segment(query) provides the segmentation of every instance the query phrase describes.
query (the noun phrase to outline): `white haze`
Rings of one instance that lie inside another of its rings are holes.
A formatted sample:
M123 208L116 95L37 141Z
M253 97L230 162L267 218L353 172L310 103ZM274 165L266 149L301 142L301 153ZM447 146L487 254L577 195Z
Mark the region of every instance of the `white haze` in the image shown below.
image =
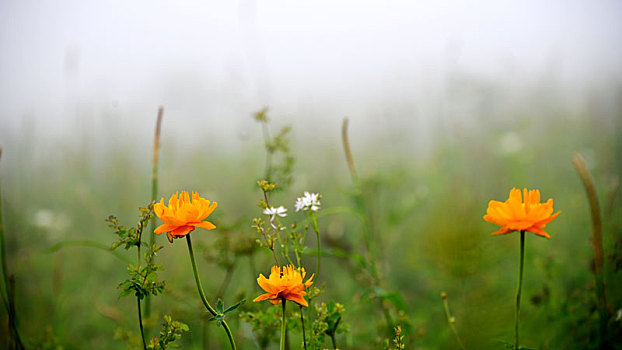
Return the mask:
M506 88L518 96L545 81L571 104L595 87L619 86L622 70L622 4L618 1L345 1L341 0L225 1L73 1L3 0L0 4L0 147L9 148L45 149L56 142L105 145L128 139L149 146L158 105L165 106L164 137L183 146L210 138L227 150L261 136L250 118L251 113L267 105L278 124L293 123L297 133L322 142L337 142L341 118L349 116L354 134L390 138L407 128L415 128L422 141L437 118L468 118L469 106L453 106L448 86L456 77Z

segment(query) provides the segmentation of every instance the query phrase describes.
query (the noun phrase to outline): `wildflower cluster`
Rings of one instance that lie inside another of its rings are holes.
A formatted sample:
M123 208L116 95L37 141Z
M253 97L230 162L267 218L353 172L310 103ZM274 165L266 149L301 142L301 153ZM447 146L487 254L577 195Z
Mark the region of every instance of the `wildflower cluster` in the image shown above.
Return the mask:
M300 211L309 212L317 212L320 208L321 202L320 204L321 195L317 193L310 193L305 191L302 197L297 198L295 205L296 212Z

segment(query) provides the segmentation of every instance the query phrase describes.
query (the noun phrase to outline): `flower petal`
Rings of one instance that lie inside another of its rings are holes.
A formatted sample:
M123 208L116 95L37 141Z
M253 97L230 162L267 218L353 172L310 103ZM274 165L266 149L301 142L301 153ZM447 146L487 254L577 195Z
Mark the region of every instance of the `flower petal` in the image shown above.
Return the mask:
M275 297L275 295L270 293L267 293L263 294L254 299L253 302L259 302L265 300L270 299Z
M201 222L190 224L193 226L203 228L208 230L215 229L216 227L214 224L208 221L201 221Z
M159 235L160 234L165 232L169 232L174 230L178 228L180 226L168 224L164 224L162 225L161 225L154 230L155 233Z
M308 303L301 295L295 293L284 295L285 299L290 300L297 303L302 306L307 307L308 307Z
M551 237L549 234L540 228L535 226L533 226L526 230L533 233L539 236L544 237L548 239L552 238Z
M184 236L194 230L194 226L181 226L176 229L172 231L170 231L170 234L175 237L179 237Z

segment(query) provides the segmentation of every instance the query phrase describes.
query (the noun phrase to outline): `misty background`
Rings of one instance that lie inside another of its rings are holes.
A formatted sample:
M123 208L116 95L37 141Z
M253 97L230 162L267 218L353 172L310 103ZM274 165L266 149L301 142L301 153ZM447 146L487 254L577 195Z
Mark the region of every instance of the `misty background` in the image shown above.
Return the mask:
M248 141L262 138L250 115L266 105L277 124L294 123L294 134L315 144L338 143L341 118L350 117L354 146L396 142L421 151L430 148L430 134L437 127L475 128L483 113L492 121L502 117L504 110L520 108L512 118L539 115L533 99L558 109L581 109L592 99L610 100L618 98L622 73L622 5L616 1L479 1L473 2L451 1L425 2L399 1L254 1L225 2L203 1L2 1L0 11L0 141L9 162L22 151L47 154L58 143L98 149L125 139L129 146L150 145L158 106L165 107L163 136L184 150L201 141L219 145L219 152L236 151Z
M542 348L587 349L595 329L591 271L590 218L584 190L569 159L574 152L581 152L594 179L602 202L606 249L622 263L619 236L621 223L619 181L622 171L622 4L618 1L344 1L340 0L234 1L0 1L0 171L8 269L16 278L17 307L23 332L32 344L42 341L44 328L70 350L92 347L118 348L123 341L112 338L117 328L135 329L132 299L120 298L116 286L127 276L125 267L108 249L115 236L103 219L114 213L125 226L135 224L137 209L150 201L153 136L158 107L164 108L160 148L158 199L180 190L194 190L220 204L214 215L217 225L255 240L250 221L259 214L257 181L267 172L262 126L253 120L253 114L267 106L272 137L285 125L291 125L291 156L296 159L292 184L270 200L290 207L303 191L321 192L323 208L359 208L341 145L342 118L349 118L350 143L370 219L376 223L380 265L391 287L403 295L415 326L429 331L417 341L420 349L451 348L438 292L447 290L469 348L487 349L491 340L506 334L514 316L508 300L515 289L514 277L515 235L491 239L492 225L481 220L489 200L504 200L512 186L541 189L543 199L553 198L562 215L550 226L552 241L529 238L530 270L525 296L550 295L545 303L525 302L525 315L530 315L529 343ZM366 283L343 267L348 262L334 257L326 259L327 296L345 302L353 332L342 338L346 348L374 348L374 303L356 302ZM202 343L203 324L192 301L178 304L178 295L195 296L183 244L167 244L162 257L168 289L155 309L178 315L194 329L184 340L184 349ZM354 216L334 212L321 219L322 245L364 253L364 229ZM256 269L244 256L226 300L228 306L239 290L250 298L258 292L255 278L271 261L266 249L258 251ZM200 252L224 252L216 244L219 235L197 234ZM607 279L613 306L620 312L620 277L612 272ZM225 272L203 255L201 271L221 282ZM249 349L253 340L248 324L240 321L239 338ZM227 238L227 229L214 231Z

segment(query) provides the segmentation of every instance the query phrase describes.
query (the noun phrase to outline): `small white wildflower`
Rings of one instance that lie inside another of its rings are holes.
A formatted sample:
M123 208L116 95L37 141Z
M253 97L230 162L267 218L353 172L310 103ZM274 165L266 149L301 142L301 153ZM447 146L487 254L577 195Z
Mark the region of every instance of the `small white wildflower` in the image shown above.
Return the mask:
M303 197L298 197L295 204L296 212L301 210L306 211L311 211L315 212L319 210L321 204L319 199L321 198L320 194L316 193L310 193L305 191Z
M270 215L271 217L271 221L274 220L275 216L277 215L281 217L285 217L287 214L286 215L287 210L284 206L280 206L277 208L271 206L271 207L264 209L263 213L266 215Z

